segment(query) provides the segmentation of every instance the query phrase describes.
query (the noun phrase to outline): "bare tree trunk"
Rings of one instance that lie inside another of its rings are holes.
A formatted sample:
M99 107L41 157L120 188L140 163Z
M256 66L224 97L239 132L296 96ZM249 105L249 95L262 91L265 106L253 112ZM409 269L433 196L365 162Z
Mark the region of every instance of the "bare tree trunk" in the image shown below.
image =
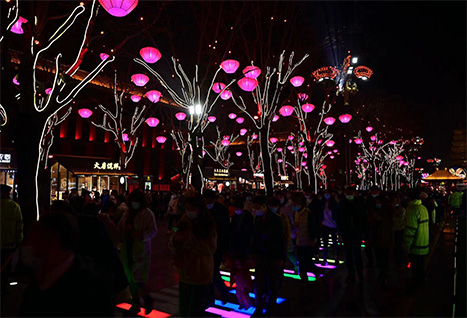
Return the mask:
M267 125L260 130L259 129L260 148L263 166L264 180L266 195L272 196L274 187L274 182L272 164L271 155L269 151L268 145L269 139L268 141L269 136L268 131L268 125Z

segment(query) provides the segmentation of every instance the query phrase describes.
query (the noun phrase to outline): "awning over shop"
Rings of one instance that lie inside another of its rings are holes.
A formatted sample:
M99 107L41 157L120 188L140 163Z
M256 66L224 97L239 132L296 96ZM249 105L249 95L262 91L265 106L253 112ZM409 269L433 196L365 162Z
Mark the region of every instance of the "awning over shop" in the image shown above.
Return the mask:
M452 174L447 170L437 170L432 174L424 179L422 180L429 181L446 181L450 180L454 181L458 181L462 180L462 179Z
M57 162L75 175L89 175L122 176L132 176L136 174L127 169L121 168L117 161L109 159L111 158L95 157L67 156L55 155L53 159Z

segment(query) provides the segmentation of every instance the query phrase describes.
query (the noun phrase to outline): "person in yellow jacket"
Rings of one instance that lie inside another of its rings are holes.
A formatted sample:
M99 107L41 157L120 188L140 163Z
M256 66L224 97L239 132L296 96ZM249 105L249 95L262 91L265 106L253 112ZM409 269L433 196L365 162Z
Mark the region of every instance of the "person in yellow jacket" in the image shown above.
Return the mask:
M454 217L456 217L460 214L462 203L463 205L462 198L462 194L459 190L455 189L453 193L449 195L448 199L448 203L453 212Z
M422 204L421 200L419 199L420 191L417 189L411 189L408 194L409 202L406 213L406 223L403 246L404 250L409 254L412 272L412 284L409 289L409 292L415 292L420 286L424 284L425 277L424 260L429 251L429 217L427 209Z

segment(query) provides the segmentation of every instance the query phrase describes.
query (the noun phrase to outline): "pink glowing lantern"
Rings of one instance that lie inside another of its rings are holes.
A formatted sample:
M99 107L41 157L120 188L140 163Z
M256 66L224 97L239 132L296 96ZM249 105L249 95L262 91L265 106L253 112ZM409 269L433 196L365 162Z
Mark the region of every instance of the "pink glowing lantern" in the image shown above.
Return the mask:
M376 136L374 135L373 134L370 138L371 141L376 141Z
M366 131L369 132L371 132L373 129L373 127L369 126L367 128L366 126Z
M83 118L89 118L93 113L92 111L86 108L83 108L78 110L78 114Z
M304 142L299 142L299 146L303 146Z
M28 20L22 17L19 17L18 19L11 28L10 31L16 34L23 34L24 32L22 28L22 23L27 23L28 21Z
M138 4L138 0L99 0L99 2L104 9L111 15L117 17L123 17L129 14Z
M328 155L332 154L332 151L328 151L327 154L330 154Z
M323 168L323 170L327 168L326 164L325 166L324 164L321 168L322 170Z
M277 138L273 137L271 137L270 140L271 143L275 143L279 140Z
M287 149L291 151L292 149L293 151L293 146L287 146Z
M333 125L335 122L335 118L331 117L327 117L326 119L325 117L323 121L328 125Z
M295 109L291 106L286 105L286 106L281 107L279 111L280 114L285 117L292 115L292 114L294 110Z
M104 53L100 53L100 55L99 55L102 61L106 60L109 56L109 54Z
M322 143L322 139L320 139L320 141L319 139L317 143L320 144Z
M237 83L242 90L249 92L253 91L256 87L257 87L258 83L254 78L243 77L245 78L240 79Z
M395 158L400 161L403 160L404 157L400 155Z
M409 162L404 162L404 165L407 166L409 165Z
M220 82L218 82L213 84L212 89L215 93L219 94L226 86L226 85Z
M159 50L153 47L145 47L140 50L140 54L143 59L148 63L152 63L150 64L157 62L161 57L162 56Z
M153 117L150 117L146 119L146 124L147 122L148 126L152 127L156 127L159 123L160 122L157 118Z
M223 139L229 140L230 138L230 136L229 135L225 135L224 137L223 135Z
M240 64L238 61L231 59L227 60L226 60L221 63L220 66L226 73L230 74L235 73L238 68Z
M136 103L140 101L141 100L141 96L136 95L132 95L131 98L132 101Z
M146 93L146 96L151 102L156 103L160 100L161 94L161 92L156 90L151 90Z
M284 161L281 159L276 160L279 162L277 163L282 163Z
M383 144L383 140L378 140L377 144L378 142L378 146L379 145Z
M236 154L238 157L242 156L242 152L236 152Z
M240 135L243 136L247 133L247 129L243 128L241 129L240 130Z
M273 122L277 122L279 120L279 116L278 115L274 115L273 119L272 120Z
M161 144L165 143L167 139L165 136L158 136L157 138L156 136L156 141Z
M122 135L122 140L126 142L127 141L129 141L129 135L125 133L123 134Z
M230 145L230 141L226 139L223 139L221 142L222 145L225 146L229 146Z
M350 122L350 121L352 118L353 117L349 114L342 114L344 115L340 115L339 118L340 121L345 124Z
M303 101L307 100L309 96L307 94L303 93L298 93L298 98L302 101Z
M305 150L305 148L303 147L299 147L298 150L300 152L304 152Z
M351 144L353 142L352 139L349 139L349 144Z
M248 78L255 79L261 74L261 70L258 67L254 66L247 66L243 71L244 76Z
M141 87L145 86L148 82L149 81L149 77L143 74L135 74L131 76L131 81L137 86Z
M238 124L242 124L244 122L244 118L242 117L238 117L236 120Z
M307 156L307 153L304 153L303 156L305 158L307 158L308 154Z
M47 88L45 91L46 94L49 95L52 93L52 88Z
M335 143L333 140L330 140L326 141L326 146L331 147L332 147L336 144Z
M282 152L283 150L283 148L279 148L281 147L277 148L277 152Z
M236 118L238 116L234 113L230 113L228 116L231 120L232 118L232 120Z
M177 120L181 121L185 120L186 116L187 116L186 113L182 112L178 112L180 113L176 113L175 116Z
M306 103L301 106L302 110L306 113L308 113L312 112L315 108L316 107L312 104Z
M228 89L224 90L221 94L220 93L221 99L226 100L230 99L232 95L232 92Z
M302 162L301 163L302 166L306 166L307 163L304 161Z
M209 122L215 122L216 121L216 117L214 116L210 116L207 118Z
M294 138L294 136L293 135L290 135L289 134L288 139L292 141Z
M397 144L397 141L394 140L389 142L391 143L389 144L393 145Z
M336 153L338 152L338 149L334 149L333 152Z
M14 80L12 80L15 85L20 85L20 84L17 78L19 76L17 75L12 79Z
M246 168L242 168L241 171L247 171L247 169Z
M253 140L255 140L259 137L258 136L257 134L253 134L252 137Z
M333 159L336 157L333 155L331 155L330 158Z
M299 87L303 84L305 79L303 77L299 76L296 76L290 79L291 84L295 87Z
M355 144L360 145L358 144L362 144L363 140L359 138L357 138L354 140Z

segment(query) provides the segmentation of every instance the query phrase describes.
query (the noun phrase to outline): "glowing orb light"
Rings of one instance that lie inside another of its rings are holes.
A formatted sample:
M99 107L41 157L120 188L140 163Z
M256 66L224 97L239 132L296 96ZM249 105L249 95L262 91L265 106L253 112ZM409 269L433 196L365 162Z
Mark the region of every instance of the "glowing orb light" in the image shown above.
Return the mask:
M227 60L226 60L221 63L220 66L226 73L230 74L235 73L238 68L240 64L238 61L231 59Z
M86 108L83 108L78 110L78 114L83 118L89 118L93 113L92 111Z
M177 120L181 121L185 120L186 116L187 116L186 113L182 112L178 112L180 113L176 113L175 116L177 119Z
M331 117L328 117L323 120L327 125L333 125L335 122L335 118Z
M303 77L299 76L296 76L290 79L291 84L295 87L300 87L303 83L305 79Z
M143 59L148 63L152 63L150 64L157 62L161 57L162 56L159 50L153 47L145 47L140 50L140 54Z
M292 114L294 110L295 109L291 106L286 105L286 106L281 107L279 111L280 114L285 117L292 115Z
M135 74L131 76L131 80L135 85L140 87L144 86L148 83L149 79L149 77L143 74Z
M157 118L153 117L148 117L150 118L147 118L145 122L149 125L148 126L152 127L156 127L159 123L160 122Z
M12 80L15 85L20 85L20 84L17 78L19 76L17 75L12 79L14 80Z
M220 93L226 86L226 85L220 82L218 82L213 84L212 89L215 93Z
M117 17L123 17L129 14L138 4L138 0L99 0L99 2L104 9L111 15Z
M243 77L245 78L240 79L237 83L242 90L249 92L253 91L256 87L257 87L258 83L254 78Z
M243 71L244 76L248 78L256 79L261 73L261 71L258 67L254 66L247 66Z
M301 163L302 166L306 166L307 163L304 161L302 162Z

